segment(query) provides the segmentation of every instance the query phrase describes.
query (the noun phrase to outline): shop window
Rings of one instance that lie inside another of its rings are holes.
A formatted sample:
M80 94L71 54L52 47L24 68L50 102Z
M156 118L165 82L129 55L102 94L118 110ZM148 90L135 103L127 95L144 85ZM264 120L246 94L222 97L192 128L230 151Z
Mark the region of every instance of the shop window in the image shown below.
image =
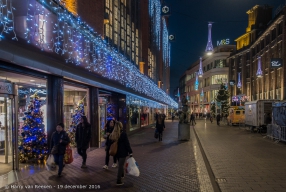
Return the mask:
M1 71L0 74L0 79L5 79L9 81L18 85L18 98L14 98L16 103L18 103L18 107L16 110L15 119L16 117L18 122L18 126L17 135L18 133L17 149L14 149L18 155L20 163L25 163L29 162L34 163L42 163L46 160L47 156L48 149L47 145L47 112L47 104L46 99L47 95L46 84L46 79L42 79L23 75L19 74ZM7 114L8 122L12 117L12 112L6 109L8 116ZM15 139L15 134L14 136L12 132L8 132L9 138ZM14 103L10 101L11 102L6 102L7 109ZM13 159L9 157L5 160L8 160L8 164L12 163ZM8 142L9 148L8 147L9 152L12 148L12 143ZM0 118L1 122L5 122L2 118L3 113L1 113ZM3 151L0 146L0 156ZM1 112L3 109L1 105ZM0 127L4 125L1 123ZM11 154L8 152L7 150L7 154ZM0 138L1 141L1 135Z
M65 83L64 86L64 105L63 109L64 113L64 119L65 129L69 136L71 140L71 146L74 147L76 146L75 141L75 133L77 125L80 123L80 117L83 115L87 117L87 118L89 122L88 105L88 89L78 87Z

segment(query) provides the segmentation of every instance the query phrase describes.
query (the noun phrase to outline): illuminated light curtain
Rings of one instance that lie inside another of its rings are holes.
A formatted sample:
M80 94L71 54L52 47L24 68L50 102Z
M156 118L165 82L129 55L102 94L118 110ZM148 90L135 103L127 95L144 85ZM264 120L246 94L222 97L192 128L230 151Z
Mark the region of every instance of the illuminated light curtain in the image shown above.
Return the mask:
M238 75L238 80L237 87L240 88L241 88L242 84L241 86L241 76L240 78L241 72L239 72Z
M205 52L209 55L212 54L213 50L212 40L211 33L212 24L213 23L209 22L208 27L208 40Z
M1 17L0 18L0 22L2 29L1 33L0 34L0 41L3 37L4 39L4 34L11 34L13 35L12 40L18 40L15 32L14 23L15 25L14 19L14 15L13 10L15 10L15 9L12 5L12 0L5 0L7 1L1 0L0 3L0 13Z
M263 73L261 67L261 58L259 55L258 60L258 67L256 75L258 77L262 77L263 75Z
M160 50L160 43L161 25L161 1L159 0L149 0L149 13L152 20L153 21L151 29L152 33L155 38L154 39L159 50Z
M165 17L163 20L163 43L162 41L163 45L163 62L166 67L169 66L170 66L170 49L169 36L167 27Z
M197 71L196 73L196 77L195 86L195 90L197 91L199 86L198 75Z
M80 65L90 72L95 73L101 76L118 82L125 86L145 95L164 103L167 103L171 106L177 108L178 104L168 95L163 90L158 88L154 82L146 76L142 74L138 68L114 48L104 42L101 36L99 35L90 27L78 17L74 17L70 12L65 9L59 4L59 0L54 1L42 0L27 0L25 8L27 12L26 18L26 22L24 26L26 31L25 35L27 42L35 45L43 51L54 52L65 57L66 63L72 63L76 65ZM2 17L0 19L0 25L1 23L10 35L14 28L9 26L14 26L13 12L18 10L13 10L11 5L11 13L7 13L8 20ZM0 11L5 15L4 9L10 10L10 4L5 2L11 2L10 0L4 1L0 1L0 5L4 6ZM161 19L160 14L160 6L156 5L159 9L156 8L156 14L159 13L159 20L157 16L156 17L157 24L160 24ZM33 16L37 14L38 20ZM160 2L158 1L152 0L152 2ZM3 35L7 35L3 31Z
M201 77L203 76L202 61L202 57L200 57L200 61L199 68L198 76Z

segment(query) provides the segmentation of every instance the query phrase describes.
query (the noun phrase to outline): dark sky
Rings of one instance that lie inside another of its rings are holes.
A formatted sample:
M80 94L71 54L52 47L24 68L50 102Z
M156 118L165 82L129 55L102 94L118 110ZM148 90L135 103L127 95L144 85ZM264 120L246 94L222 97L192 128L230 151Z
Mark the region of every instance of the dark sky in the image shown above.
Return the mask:
M230 40L230 44L235 44L235 39L244 33L248 24L248 15L245 13L255 5L263 5L267 4L273 6L273 13L279 5L284 5L286 0L165 0L166 4L171 8L171 14L169 17L169 34L174 34L176 37L176 41L171 44L171 77L170 81L171 83L170 92L172 97L173 90L177 88L179 84L179 79L186 69L201 56L203 55L206 47L208 31L208 21L214 22L212 26L212 41L214 48L216 45L218 40L229 38Z

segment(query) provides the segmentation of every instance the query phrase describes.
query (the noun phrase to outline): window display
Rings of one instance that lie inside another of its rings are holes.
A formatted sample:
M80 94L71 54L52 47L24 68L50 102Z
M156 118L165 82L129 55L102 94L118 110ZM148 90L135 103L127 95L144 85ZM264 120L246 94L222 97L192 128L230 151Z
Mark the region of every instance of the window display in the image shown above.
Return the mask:
M129 123L130 131L140 128L140 110L139 106L131 105L129 105Z
M75 147L76 147L75 138L75 134L77 125L79 124L80 118L83 115L87 116L89 122L88 111L88 103L87 105L88 97L88 89L81 88L73 86L66 84L64 84L64 119L65 129L69 136L71 140L70 146Z

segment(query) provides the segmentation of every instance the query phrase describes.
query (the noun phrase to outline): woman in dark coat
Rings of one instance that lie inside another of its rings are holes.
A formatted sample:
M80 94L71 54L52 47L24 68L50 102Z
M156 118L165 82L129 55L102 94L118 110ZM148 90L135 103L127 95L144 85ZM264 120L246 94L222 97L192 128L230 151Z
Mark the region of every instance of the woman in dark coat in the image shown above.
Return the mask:
M87 155L86 151L88 147L89 149L89 144L91 137L91 126L88 122L86 116L81 116L80 122L77 126L76 130L75 141L77 145L77 150L79 155L82 156L83 159L81 168L87 168L86 163Z
M165 118L164 114L162 114L156 113L156 128L159 134L159 141L162 141L162 138L163 132L165 128L165 126L164 122Z
M59 167L58 172L58 176L60 177L64 167L63 160L66 149L66 147L70 141L70 140L67 133L64 130L64 125L63 123L59 123L56 128L56 131L52 134L51 141L51 146L50 151L52 150L54 146L58 146L58 150L57 153L53 154L55 162Z
M115 124L114 129L110 136L110 138L112 141L116 141L118 142L118 146L117 150L116 157L118 160L118 164L117 183L115 184L119 185L123 185L122 179L124 178L124 168L125 160L128 155L131 157L132 157L132 151L127 135L125 131L123 131L123 127L121 122L117 122L116 120Z
M110 155L109 154L110 147L112 143L112 142L109 137L110 135L113 131L115 123L114 119L108 121L105 127L105 132L104 132L107 137L106 136L106 140L105 147L106 145L105 152L106 150L105 165L104 164L103 169L108 169L109 159ZM114 162L112 166L113 168L117 167L116 161L116 157L114 155L113 158L113 162Z

